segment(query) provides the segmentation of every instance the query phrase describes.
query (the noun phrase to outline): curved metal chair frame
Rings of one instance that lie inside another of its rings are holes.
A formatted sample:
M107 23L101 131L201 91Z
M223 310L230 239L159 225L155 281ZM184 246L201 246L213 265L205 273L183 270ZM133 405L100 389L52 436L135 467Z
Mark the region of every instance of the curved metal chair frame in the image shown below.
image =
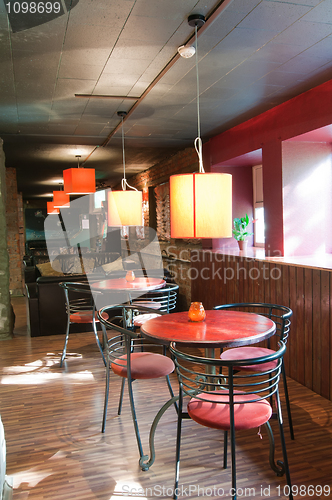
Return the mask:
M61 368L66 355L67 347L69 337L70 327L71 324L85 324L92 323L93 329L98 347L101 353L105 367L106 365L106 361L104 356L103 349L99 339L97 328L98 319L92 293L88 283L72 282L62 282L58 284L63 288L65 296L66 303L67 323L65 341L60 363ZM74 315L79 315L83 316L83 321L72 321ZM84 315L87 315L87 320L84 322ZM103 330L105 328L101 325Z
M179 285L166 283L164 287L160 289L147 292L142 295L137 299L132 296L132 304L135 305L146 304L149 302L154 302L158 304L158 311L169 313L173 311L176 307L178 290L179 290Z
M226 361L226 360L196 356L187 352L188 350L171 343L170 350L174 360L180 388L178 408L178 418L176 448L176 465L174 493L173 499L177 498L179 479L181 432L183 419L190 418L187 412L183 412L185 396L190 398L189 406L197 401L200 405L213 404L209 408L205 408L205 415L215 411L218 405L222 405L222 413L225 414L228 405L228 412L221 423L219 412L214 417L219 429L224 430L224 468L227 468L227 432L230 430L232 490L235 494L232 498L236 500L236 476L235 443L236 420L244 411L246 405L264 402L271 416L272 410L269 401L272 395L276 402L277 414L283 457L283 462L274 460L274 439L271 427L268 420L264 424L268 433L270 449L269 461L271 467L278 477L285 474L290 493L288 498L292 499L291 482L287 456L278 386L282 367L282 359L287 346L279 340L279 350L267 356L251 359ZM277 360L275 368L257 373L249 373L240 369L245 365L263 364ZM247 429L255 428L257 424L248 424L248 420L246 420ZM206 422L198 422L209 427ZM270 418L265 415L264 420Z
M267 317L273 320L276 325L276 336L286 344L289 336L291 322L290 319L293 313L293 312L290 308L286 306L267 303L235 303L231 304L227 304L219 305L213 308L219 310L232 309L256 313ZM286 374L283 359L282 360L282 374L285 397L291 439L294 440L294 434L292 418L287 383ZM267 346L270 350L270 345L271 339L268 339ZM255 348L251 345L251 349ZM237 347L232 349L238 349Z
M110 372L113 364L123 367L123 362L118 363L121 356L126 356L126 374L123 379L120 395L118 414L120 416L122 404L125 380L127 379L128 383L128 388L131 411L136 437L140 458L142 460L146 460L147 456L143 454L143 449L140 436L133 395L131 369L131 355L136 352L147 352L150 347L162 349L162 354L166 355L166 347L159 344L146 343L142 344L142 339L139 334L135 332L135 328L133 322L134 315L137 311L141 313L151 313L164 314L163 312L148 308L135 305L123 305L102 308L98 313L99 320L104 326L104 343L106 347L106 379L104 408L102 426L102 432L105 433L110 381ZM166 378L168 389L172 398L174 398L172 387L170 381L168 373ZM107 334L107 330L113 330L119 334L108 338ZM109 319L105 320L103 317L106 313Z

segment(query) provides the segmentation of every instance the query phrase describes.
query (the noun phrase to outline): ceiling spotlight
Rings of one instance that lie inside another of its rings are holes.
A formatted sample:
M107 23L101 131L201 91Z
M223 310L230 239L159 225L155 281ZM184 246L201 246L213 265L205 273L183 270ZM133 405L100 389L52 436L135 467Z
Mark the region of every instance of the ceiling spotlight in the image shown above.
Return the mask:
M178 52L182 58L191 58L195 53L195 47L193 46L187 46L183 45L178 48Z

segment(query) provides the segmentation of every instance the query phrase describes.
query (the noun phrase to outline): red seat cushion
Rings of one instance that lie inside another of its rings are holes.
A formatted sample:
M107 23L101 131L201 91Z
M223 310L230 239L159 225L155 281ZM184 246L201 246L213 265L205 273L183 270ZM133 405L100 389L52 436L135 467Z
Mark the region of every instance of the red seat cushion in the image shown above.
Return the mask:
M233 348L223 352L220 356L221 359L226 360L243 360L257 358L267 356L275 353L276 352L268 348L258 347L240 347L238 348ZM278 359L270 362L255 365L247 366L236 367L236 368L249 371L256 372L262 372L272 370L277 367Z
M216 402L204 401L197 398L192 398L188 404L187 410L189 415L193 420L202 425L208 427L223 430L230 430L230 419L229 404L222 403L228 401L229 397L228 393L217 391L209 394L202 394L201 398L205 400L208 399ZM255 428L260 426L267 422L271 417L272 413L272 409L270 403L266 400L258 401L260 402L236 404L236 401L251 400L255 398L255 395L245 394L234 394L234 417L235 429L239 430Z
M133 379L149 379L162 377L168 375L174 371L175 366L172 360L166 356L148 352L131 353L131 375ZM127 377L127 358L125 354L111 364L112 371L116 374L122 377Z
M93 316L92 311L81 311L70 315L70 322L73 323L82 323L80 324L92 323L93 319ZM106 321L108 319L108 315L107 313L103 313L103 317ZM95 318L98 323L100 321L99 320L97 316L97 311L95 314Z

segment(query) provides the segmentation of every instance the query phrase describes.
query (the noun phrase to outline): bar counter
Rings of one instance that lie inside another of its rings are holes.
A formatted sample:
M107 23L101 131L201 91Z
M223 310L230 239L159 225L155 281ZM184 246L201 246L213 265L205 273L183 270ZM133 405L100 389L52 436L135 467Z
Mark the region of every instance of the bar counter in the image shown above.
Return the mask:
M286 373L292 378L325 398L332 400L332 327L332 255L293 257L266 256L264 250L259 248L249 248L245 253L235 249L211 251L198 250L191 254L191 301L202 301L205 308L210 309L219 304L242 302L265 302L285 305L293 310L289 340L285 360Z

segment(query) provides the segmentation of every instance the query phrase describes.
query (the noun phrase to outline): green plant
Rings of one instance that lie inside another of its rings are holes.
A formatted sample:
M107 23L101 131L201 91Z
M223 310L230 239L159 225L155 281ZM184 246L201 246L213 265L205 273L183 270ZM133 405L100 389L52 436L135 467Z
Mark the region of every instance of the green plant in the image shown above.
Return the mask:
M247 228L250 222L248 214L247 213L245 217L238 218L234 218L234 229L232 230L234 237L237 241L243 241L245 240L247 236L249 236L253 234L252 232L247 231Z

